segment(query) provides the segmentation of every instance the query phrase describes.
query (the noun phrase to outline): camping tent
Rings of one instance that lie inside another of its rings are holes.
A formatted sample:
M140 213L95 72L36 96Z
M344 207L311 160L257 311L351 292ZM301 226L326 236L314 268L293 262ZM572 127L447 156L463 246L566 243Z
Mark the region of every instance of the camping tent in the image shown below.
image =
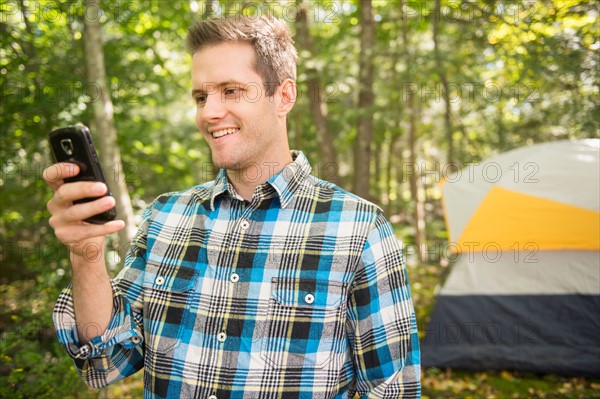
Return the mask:
M442 188L444 208L449 237L448 254L453 264L447 279L439 291L436 305L426 330L422 348L422 362L425 367L446 367L476 370L496 370L505 369L600 377L600 139L560 141L523 147L500 155L480 164L474 164L446 178Z

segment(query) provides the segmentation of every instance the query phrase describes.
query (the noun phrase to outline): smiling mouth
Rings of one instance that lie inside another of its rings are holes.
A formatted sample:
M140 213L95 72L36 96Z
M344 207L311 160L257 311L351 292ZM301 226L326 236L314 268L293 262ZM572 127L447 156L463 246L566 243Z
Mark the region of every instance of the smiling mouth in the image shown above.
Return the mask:
M233 134L239 131L241 129L237 128L227 128L229 129L224 129L216 131L211 132L212 137L216 139L227 135Z

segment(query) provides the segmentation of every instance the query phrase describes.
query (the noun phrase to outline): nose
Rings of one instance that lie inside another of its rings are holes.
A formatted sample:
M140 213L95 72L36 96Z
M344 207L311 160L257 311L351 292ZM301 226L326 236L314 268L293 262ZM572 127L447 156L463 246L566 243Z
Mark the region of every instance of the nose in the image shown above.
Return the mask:
M204 105L201 109L201 118L208 122L212 121L222 119L227 113L226 105L219 93L213 93L208 95L207 96L206 101Z

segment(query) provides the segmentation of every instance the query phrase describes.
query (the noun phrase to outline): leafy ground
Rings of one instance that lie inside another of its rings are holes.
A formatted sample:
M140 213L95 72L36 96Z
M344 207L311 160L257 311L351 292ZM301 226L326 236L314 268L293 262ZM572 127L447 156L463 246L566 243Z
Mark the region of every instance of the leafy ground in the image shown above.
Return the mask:
M457 399L461 398L482 399L553 399L557 398L578 399L587 399L600 398L600 380L593 380L589 379L504 371L496 372L472 372L431 368L423 370L422 380L423 392L423 399ZM435 286L447 272L446 268L438 265L420 265L413 265L408 268L416 311L420 326L424 326L427 322L435 301L434 292ZM142 373L136 375L98 392L89 390L78 397L83 398L137 398L142 396L143 388Z

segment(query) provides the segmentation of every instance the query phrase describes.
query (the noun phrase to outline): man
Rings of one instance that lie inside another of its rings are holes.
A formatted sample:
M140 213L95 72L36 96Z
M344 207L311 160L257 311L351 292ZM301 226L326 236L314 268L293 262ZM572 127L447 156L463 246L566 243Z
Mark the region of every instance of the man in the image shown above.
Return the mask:
M102 248L104 236L124 227L122 220L99 225L88 225L81 220L114 206L114 199L106 197L87 204L71 205L75 199L103 194L107 188L103 184L48 182L56 192L47 205L52 215L50 222L60 240L70 247L74 282L58 297L54 317L60 342L64 344L86 383L94 388L104 386L145 368L145 396L176 398L345 398L349 397L382 398L418 397L420 393L419 348L415 317L401 249L391 227L378 207L310 174L310 165L302 153L288 149L286 119L296 100L296 52L285 22L269 18L238 17L203 21L190 28L187 45L192 53L192 93L197 105L196 124L211 149L213 161L221 169L215 181L158 197L144 212L142 224L128 252L124 268L114 280L109 280L102 254L87 254L83 248ZM61 179L78 174L76 168L63 168Z

